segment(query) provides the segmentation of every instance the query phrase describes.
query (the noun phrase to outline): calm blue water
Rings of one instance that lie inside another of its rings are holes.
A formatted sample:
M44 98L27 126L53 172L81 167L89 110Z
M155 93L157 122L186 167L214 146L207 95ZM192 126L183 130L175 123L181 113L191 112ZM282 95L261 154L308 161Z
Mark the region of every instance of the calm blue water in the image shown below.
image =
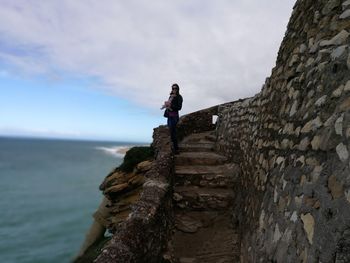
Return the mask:
M98 189L99 185L110 170L120 164L122 160L122 156L114 154L113 147L131 144L112 142L98 142L51 140L0 138L0 256L1 262L12 263L37 263L46 262L55 263L70 262L79 250L86 233L92 221L92 215L101 200L102 195Z

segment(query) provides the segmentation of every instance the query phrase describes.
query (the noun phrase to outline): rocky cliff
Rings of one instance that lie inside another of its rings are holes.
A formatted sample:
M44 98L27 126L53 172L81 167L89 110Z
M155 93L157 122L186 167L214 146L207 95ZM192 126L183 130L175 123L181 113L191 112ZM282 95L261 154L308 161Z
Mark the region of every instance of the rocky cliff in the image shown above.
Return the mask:
M267 78L261 92L250 98L224 104L183 116L178 126L180 138L184 138L194 133L209 131L215 137L213 149L225 157L227 161L239 167L239 177L235 176L232 186L233 192L230 209L232 224L237 227L240 244L240 262L350 262L350 169L349 165L350 125L350 1L332 0L297 0L271 76ZM168 132L165 127L158 127L154 133L154 146L156 150L156 158L146 176L140 198L132 208L128 218L117 229L110 243L103 250L95 262L160 262L171 259L165 257L174 224L174 205L180 197L173 194L174 180L174 157L171 153ZM217 124L212 124L212 115L218 115Z

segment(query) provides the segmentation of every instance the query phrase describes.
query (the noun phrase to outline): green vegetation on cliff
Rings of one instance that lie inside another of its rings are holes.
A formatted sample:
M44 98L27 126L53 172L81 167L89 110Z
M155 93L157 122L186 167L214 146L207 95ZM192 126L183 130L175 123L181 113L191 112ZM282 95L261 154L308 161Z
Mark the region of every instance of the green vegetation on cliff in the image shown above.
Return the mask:
M152 147L139 146L137 147L133 147L126 152L123 163L118 167L118 170L129 173L133 171L137 164L143 161L153 159L154 155L154 151Z

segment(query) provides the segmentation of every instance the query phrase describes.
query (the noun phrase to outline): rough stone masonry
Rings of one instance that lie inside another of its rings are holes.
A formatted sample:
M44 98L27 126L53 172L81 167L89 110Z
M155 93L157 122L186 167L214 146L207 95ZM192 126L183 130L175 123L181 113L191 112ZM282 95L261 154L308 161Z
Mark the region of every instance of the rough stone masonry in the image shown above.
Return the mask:
M276 65L259 94L251 98L218 107L219 121L217 129L217 149L239 164L243 173L236 188L235 217L240 226L242 240L241 247L241 262L350 262L350 171L349 167L350 131L350 1L330 0L298 0L295 5L286 33L278 54Z

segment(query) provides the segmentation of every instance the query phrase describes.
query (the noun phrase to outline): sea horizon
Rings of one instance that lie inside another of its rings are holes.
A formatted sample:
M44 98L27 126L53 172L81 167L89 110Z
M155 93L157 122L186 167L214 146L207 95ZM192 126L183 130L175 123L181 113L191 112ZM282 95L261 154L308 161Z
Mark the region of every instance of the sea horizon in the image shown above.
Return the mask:
M134 144L141 145L139 144L146 145L153 143L150 141L136 141L122 140L114 139L86 138L82 138L62 137L55 137L41 136L21 135L4 135L0 134L0 138L7 139L24 139L43 140L64 141L73 141L92 142L96 142L117 143Z

